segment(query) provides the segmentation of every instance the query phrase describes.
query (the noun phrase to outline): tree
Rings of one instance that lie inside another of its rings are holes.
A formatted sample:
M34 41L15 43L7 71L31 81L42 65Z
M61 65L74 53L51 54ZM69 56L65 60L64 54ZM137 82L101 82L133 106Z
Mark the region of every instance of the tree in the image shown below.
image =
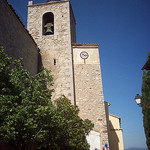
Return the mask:
M29 74L22 66L22 60L16 60L14 61L5 54L1 46L0 55L0 140L4 143L8 143L17 150L30 150L35 149L46 150L50 149L53 150L81 149L85 150L89 148L88 144L85 137L90 131L93 127L93 124L88 120L83 120L78 116L79 110L77 106L72 105L70 101L64 96L60 98L53 104L51 101L51 97L53 90L46 88L53 85L53 78L49 71L45 69L34 77Z
M58 138L57 143L59 146L61 150L80 150L78 149L84 150L88 150L89 148L89 146L86 141L86 135L91 131L94 126L91 122L90 120L86 119L87 120L83 120L78 116L79 111L78 107L71 104L70 100L68 100L64 95L54 102L56 103L56 113L54 117L57 117L53 120L58 120L59 125L58 130Z
M146 71L144 71L143 74L142 92L142 102L141 104L143 116L143 124L145 132L146 138L146 142L149 150L150 150L150 70ZM149 58L150 60L150 53L148 53L147 61Z

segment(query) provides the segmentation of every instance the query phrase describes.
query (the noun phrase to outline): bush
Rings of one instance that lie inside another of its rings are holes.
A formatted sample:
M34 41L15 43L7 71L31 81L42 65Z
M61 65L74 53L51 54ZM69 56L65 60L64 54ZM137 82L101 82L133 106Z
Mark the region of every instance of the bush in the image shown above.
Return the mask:
M4 143L8 143L17 150L30 150L34 149L47 150L70 150L77 150L75 149L87 150L89 149L89 145L86 140L86 136L90 131L94 127L90 120L83 120L78 116L79 111L78 107L71 104L70 100L63 96L56 100L54 104L51 101L51 95L54 90L46 88L53 85L53 78L49 70L45 69L34 77L29 74L29 72L24 69L22 65L22 59L13 61L5 54L3 49L4 48L0 47L0 140Z

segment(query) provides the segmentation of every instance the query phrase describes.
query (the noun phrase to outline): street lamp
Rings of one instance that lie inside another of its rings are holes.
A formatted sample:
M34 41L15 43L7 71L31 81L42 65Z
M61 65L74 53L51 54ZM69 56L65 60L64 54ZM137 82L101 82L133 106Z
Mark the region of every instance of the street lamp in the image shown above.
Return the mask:
M137 105L141 106L141 97L138 93L137 95L136 93L135 100L137 104Z

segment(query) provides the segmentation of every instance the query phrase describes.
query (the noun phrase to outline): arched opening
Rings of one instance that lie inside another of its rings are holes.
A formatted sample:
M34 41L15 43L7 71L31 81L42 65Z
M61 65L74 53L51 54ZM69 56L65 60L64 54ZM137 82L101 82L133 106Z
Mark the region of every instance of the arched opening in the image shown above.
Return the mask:
M43 24L42 29L43 35L53 35L54 33L54 14L51 12L47 12L49 13L45 13L43 16Z

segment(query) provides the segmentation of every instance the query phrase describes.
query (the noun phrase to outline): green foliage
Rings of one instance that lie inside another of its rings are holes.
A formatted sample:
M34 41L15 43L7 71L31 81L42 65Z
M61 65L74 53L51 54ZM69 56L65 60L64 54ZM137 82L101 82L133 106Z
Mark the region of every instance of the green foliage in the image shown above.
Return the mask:
M57 130L59 131L58 138L58 143L60 148L66 150L76 150L80 149L83 150L87 150L89 149L89 145L86 143L86 139L85 135L86 135L92 130L93 126L93 124L88 119L84 120L81 119L78 114L79 112L79 110L77 106L71 105L71 103L64 95L54 102L56 103L56 115L54 120L57 120L59 125Z
M64 96L60 97L54 104L51 101L51 97L53 90L46 88L53 85L53 78L49 71L45 69L34 77L29 74L22 66L22 60L16 60L14 61L5 54L2 47L0 47L0 111L0 141L11 144L16 150L31 150L35 149L46 150L75 150L77 149L88 150L89 146L86 141L85 135L87 135L93 127L93 124L88 120L83 120L78 116L79 110L77 106L72 105L70 101Z
M146 142L149 150L150 150L150 71L148 70L149 71L144 71L143 73L143 77L142 92L142 104L141 102L143 117L143 122L146 138ZM150 58L150 54L149 52L147 60Z

